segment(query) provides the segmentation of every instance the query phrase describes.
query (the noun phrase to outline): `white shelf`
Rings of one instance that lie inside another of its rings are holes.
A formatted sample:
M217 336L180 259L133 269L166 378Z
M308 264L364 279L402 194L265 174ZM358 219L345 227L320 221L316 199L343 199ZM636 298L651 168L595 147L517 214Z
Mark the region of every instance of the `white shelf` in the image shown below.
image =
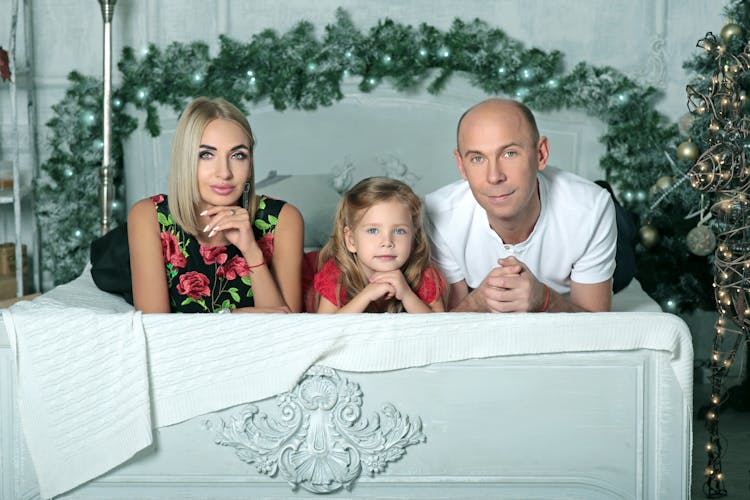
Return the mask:
M12 187L7 189L0 189L0 205L13 204L15 200L14 199L14 193ZM20 197L22 201L25 198L30 194L31 190L31 186L22 186L21 188Z

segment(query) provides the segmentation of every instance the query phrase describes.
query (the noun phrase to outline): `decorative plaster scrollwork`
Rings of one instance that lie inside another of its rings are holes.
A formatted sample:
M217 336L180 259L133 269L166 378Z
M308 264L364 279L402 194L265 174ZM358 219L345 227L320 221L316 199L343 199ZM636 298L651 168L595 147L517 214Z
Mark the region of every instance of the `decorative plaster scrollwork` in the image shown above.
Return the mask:
M352 177L352 173L354 170L354 166L350 159L346 159L343 165L335 166L332 170L332 186L335 191L342 195L352 186L353 182Z
M666 43L665 36L656 34L653 38L651 44L651 50L646 62L646 67L635 75L643 84L659 88L664 88L667 83L667 74L665 49Z
M651 44L650 44L651 50L646 59L644 68L640 71L636 73L635 78L645 85L663 89L668 84L667 72L666 41L668 0L653 0L649 3L645 3L651 10L648 16L652 24Z
M381 158L379 161L383 166L387 177L399 180L411 186L412 186L421 178L411 171L407 165L394 155L387 158Z
M277 418L260 412L255 405L247 405L228 424L221 420L217 434L216 444L235 448L237 456L248 464L254 463L258 472L271 476L279 474L295 488L300 487L314 493L328 493L344 488L350 489L363 470L373 475L383 472L388 463L401 457L405 452L405 447L425 440L420 417L403 416L393 405L387 403L382 406L382 414L373 413L370 418L362 417L363 394L358 384L340 376L334 370L324 367L312 367L294 389L276 397L281 416Z

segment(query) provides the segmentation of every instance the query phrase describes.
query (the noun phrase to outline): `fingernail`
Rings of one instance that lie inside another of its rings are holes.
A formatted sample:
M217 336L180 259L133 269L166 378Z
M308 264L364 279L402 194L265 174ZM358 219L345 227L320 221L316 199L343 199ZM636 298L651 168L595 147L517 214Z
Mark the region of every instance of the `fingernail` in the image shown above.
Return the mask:
M199 215L201 216L205 216L206 215L208 211L206 210L202 211Z
M216 230L216 228L215 228L213 229L212 229L210 233L208 235L209 238L213 236L215 234Z
M208 230L209 226L209 224L208 224L203 228L202 232L204 232L204 233Z

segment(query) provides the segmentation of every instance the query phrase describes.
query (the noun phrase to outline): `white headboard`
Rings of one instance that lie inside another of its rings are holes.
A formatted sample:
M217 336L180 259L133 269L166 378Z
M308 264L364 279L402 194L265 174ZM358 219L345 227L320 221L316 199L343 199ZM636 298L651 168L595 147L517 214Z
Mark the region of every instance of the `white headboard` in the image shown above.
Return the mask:
M331 106L311 111L291 110L277 111L267 102L249 110L249 119L257 138L255 163L258 192L270 194L293 203L301 210L306 222L306 247L316 246L327 238L339 190L348 184L330 185L336 173L349 172L351 183L371 175L386 175L403 179L421 196L459 178L453 155L457 120L467 108L489 96L474 88L463 77L455 76L444 91L435 96L427 92L401 93L384 84L371 93L362 93L354 80L343 85L345 98ZM598 141L605 125L578 110L563 110L550 113L536 113L540 131L550 139L551 151L550 164L575 172L593 180L605 177L597 164L605 149ZM128 205L146 196L166 190L170 151L176 120L172 110L161 109L162 135L153 139L142 128L135 132L126 145L125 153Z

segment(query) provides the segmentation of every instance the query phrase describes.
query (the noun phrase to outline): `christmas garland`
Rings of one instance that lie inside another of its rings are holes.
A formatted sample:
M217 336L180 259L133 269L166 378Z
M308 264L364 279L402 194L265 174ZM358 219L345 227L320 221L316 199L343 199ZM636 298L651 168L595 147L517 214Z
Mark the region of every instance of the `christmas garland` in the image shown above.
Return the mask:
M673 201L652 205L661 188L654 188L654 179L681 176L690 165L671 158L679 139L678 129L655 110L656 89L640 84L613 68L579 63L566 73L561 52L530 49L480 20L466 22L456 19L447 32L425 24L415 27L384 19L366 33L359 31L346 12L340 9L319 40L311 23L303 21L282 35L270 29L254 35L248 43L221 36L218 54L213 58L205 42L173 43L163 49L151 45L143 55L126 47L119 63L122 84L113 90L113 163L121 167L123 142L137 125L128 110L136 109L145 112L145 127L154 137L160 134L158 105L180 111L190 98L198 95L223 96L248 112L252 104L268 99L276 109L310 109L331 105L344 97L341 88L344 78L359 78L359 88L367 93L385 81L400 91L411 91L425 87L428 92L438 94L453 74L461 74L489 95L507 95L523 101L537 112L576 107L608 125L601 140L607 148L600 165L641 225L657 231L659 238L647 238L637 247L638 275L647 291L666 307L676 311L712 303L707 260L689 253L684 242L685 226L674 223L693 209ZM53 108L56 116L50 121L52 156L42 166L43 176L36 184L36 208L42 239L42 264L58 284L77 276L87 261L89 242L99 234L98 190L101 152L101 81L72 72L65 98ZM115 220L124 220L122 168L116 168L119 199L113 207ZM694 206L697 192L686 200Z

